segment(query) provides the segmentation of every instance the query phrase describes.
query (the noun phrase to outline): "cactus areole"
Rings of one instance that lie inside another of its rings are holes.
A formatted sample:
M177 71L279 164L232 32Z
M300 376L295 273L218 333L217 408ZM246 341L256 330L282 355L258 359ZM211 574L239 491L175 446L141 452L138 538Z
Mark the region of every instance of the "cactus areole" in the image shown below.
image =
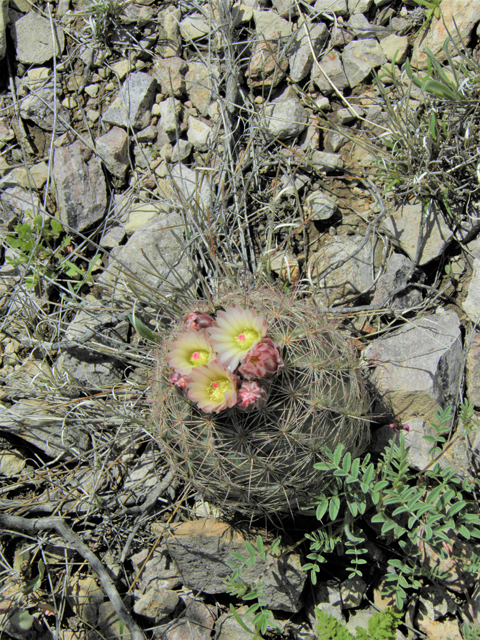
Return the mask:
M153 415L157 438L164 454L180 473L193 484L206 500L229 512L236 511L249 515L283 512L294 513L307 505L322 486L322 473L314 469L314 464L322 460L326 448L333 449L341 442L355 456L364 450L369 438L369 425L365 415L368 409L368 396L353 345L339 323L321 312L312 301L284 294L268 285L246 293L227 290L221 296L222 311L209 313L206 303L201 311L187 309L185 318L176 324L158 352L156 374L153 386Z

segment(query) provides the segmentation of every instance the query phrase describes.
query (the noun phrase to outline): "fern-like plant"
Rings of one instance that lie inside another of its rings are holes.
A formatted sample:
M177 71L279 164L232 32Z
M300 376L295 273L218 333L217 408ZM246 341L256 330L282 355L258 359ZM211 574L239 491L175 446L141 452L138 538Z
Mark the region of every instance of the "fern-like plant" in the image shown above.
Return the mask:
M332 615L322 610L317 608L316 613L316 619L315 632L317 640L395 640L396 636L396 632L399 622L399 616L398 612L392 609L387 609L382 612L376 613L368 620L368 630L357 626L355 637L350 633L343 624Z
M324 473L314 465L325 459L326 451L341 443L352 458L364 450L369 438L369 424L366 415L369 404L366 387L347 333L318 309L312 301L285 294L270 286L264 285L251 291L227 289L211 304L205 304L202 310L214 314L220 305L225 308L237 305L254 310L267 320L269 336L281 351L284 364L275 376L264 381L267 397L263 408L248 412L232 407L218 413L205 413L170 384L168 379L170 372L166 358L170 343L182 329L182 320L173 326L158 353L158 364L153 389L154 421L158 440L164 454L181 474L188 479L207 500L227 510L235 510L248 514L296 511L310 500L310 495L322 486Z

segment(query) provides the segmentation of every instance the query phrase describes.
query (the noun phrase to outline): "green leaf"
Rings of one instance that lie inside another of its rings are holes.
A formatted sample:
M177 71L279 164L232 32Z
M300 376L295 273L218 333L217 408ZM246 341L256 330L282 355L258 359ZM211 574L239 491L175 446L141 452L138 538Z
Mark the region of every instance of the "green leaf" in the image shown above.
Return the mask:
M338 495L334 495L330 500L329 507L329 516L332 521L335 520L339 512L340 506L340 498Z
M256 632L250 629L244 622L235 609L232 603L229 604L230 611L233 615L235 619L242 628L249 633L256 636Z
M343 444L339 444L336 448L333 456L333 460L336 465L339 467L343 452L345 448Z
M135 315L135 310L130 316L129 314L129 319L136 332L143 338L152 342L161 343L163 338L158 334L154 332L148 327L138 318Z

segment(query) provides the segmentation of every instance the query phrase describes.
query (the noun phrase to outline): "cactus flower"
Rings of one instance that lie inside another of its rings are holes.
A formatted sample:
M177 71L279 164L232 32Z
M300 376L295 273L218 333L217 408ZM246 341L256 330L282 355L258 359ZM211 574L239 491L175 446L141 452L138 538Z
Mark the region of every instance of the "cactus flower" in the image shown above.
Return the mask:
M272 340L268 338L263 338L249 351L238 370L241 375L248 380L258 378L268 378L274 375L284 363L279 351Z
M193 369L187 379L188 390L187 395L201 409L206 413L216 412L217 413L228 407L234 406L237 400L236 379L233 374L218 363L214 362L204 366Z
M180 372L174 371L169 377L169 381L175 386L179 389L183 391L186 391L187 387L186 383L187 375L179 373Z
M207 329L212 344L217 353L219 361L232 372L258 342L262 338L266 335L268 327L266 321L262 316L258 316L255 310L244 309L238 305L217 313L217 327L212 327Z
M189 330L196 330L196 331L210 327L215 326L216 323L214 318L204 312L194 311L186 316L184 320L185 328Z
M253 382L243 382L237 393L237 406L245 411L249 411L260 408L266 403L266 390L256 382L252 381Z
M171 349L166 359L170 366L177 372L181 374L189 374L195 368L209 364L215 357L212 346L209 341L207 333L203 330L198 331L194 330L190 330L183 333L173 342L169 345Z

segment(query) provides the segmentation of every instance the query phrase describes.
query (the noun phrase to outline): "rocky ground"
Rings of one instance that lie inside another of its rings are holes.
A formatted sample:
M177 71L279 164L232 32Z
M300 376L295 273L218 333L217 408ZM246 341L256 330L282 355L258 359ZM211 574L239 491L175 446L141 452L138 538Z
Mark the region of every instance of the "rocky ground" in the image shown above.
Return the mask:
M406 435L411 469L423 470L431 460L424 439L438 406L456 406L463 397L480 407L480 338L475 329L480 315L480 251L478 205L478 106L462 98L476 92L480 6L460 0L442 0L440 19L433 0L423 7L413 0L260 0L164 3L111 0L39 3L22 0L0 0L0 224L1 236L0 503L5 531L0 540L0 625L6 638L166 638L170 640L251 637L229 610L231 604L247 624L252 624L240 601L225 593L230 552L244 552L246 537L279 535L278 523L237 522L235 530L221 520L219 512L176 479L151 434L148 386L155 357L151 344L134 334L129 316L133 310L151 330L160 328L164 310L228 278L240 283L266 276L286 291L314 297L320 307L345 318L376 391L371 452L375 455L396 432L388 424L394 417L410 427ZM290 525L281 562L259 566L266 606L273 611L283 637L312 637L313 606L320 605L353 628L389 602L380 594L381 573L369 583L346 579L330 567L315 587L309 582L300 541L313 522L303 515ZM398 636L460 639L466 603L478 617L480 591L465 588L453 571L450 582L432 588L426 581L412 597ZM427 47L447 71L447 107L420 86L428 70ZM462 478L472 478L478 437L467 446L462 439L443 456ZM451 66L463 64L467 54L473 71L457 82ZM449 32L457 46L451 63L443 46ZM410 82L404 61L409 59L418 83Z

